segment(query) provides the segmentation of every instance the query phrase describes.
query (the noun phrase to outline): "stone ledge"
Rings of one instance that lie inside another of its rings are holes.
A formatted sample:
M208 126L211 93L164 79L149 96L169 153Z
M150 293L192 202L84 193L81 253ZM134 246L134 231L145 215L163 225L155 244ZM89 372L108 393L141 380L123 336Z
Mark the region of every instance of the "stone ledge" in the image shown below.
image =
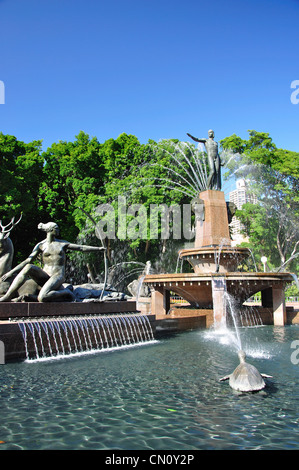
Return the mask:
M10 302L6 302L0 303L0 320L12 318L29 317L52 316L80 315L97 314L121 313L136 312L136 302L130 301L104 301L102 302L51 302L46 303L34 302L22 302L18 303Z

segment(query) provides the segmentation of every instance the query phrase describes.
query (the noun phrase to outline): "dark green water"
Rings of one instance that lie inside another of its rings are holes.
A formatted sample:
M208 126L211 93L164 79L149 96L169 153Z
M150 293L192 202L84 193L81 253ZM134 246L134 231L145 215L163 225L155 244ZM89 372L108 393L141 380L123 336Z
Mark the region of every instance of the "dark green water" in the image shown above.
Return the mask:
M219 382L220 377L233 371L238 363L236 349L226 338L206 330L186 333L151 344L125 350L101 352L93 355L45 362L7 364L0 367L0 398L1 402L0 431L0 450L19 449L63 449L67 450L94 449L152 450L251 449L299 449L299 365L296 360L299 356L291 346L295 340L299 341L299 326L277 327L265 326L257 328L245 328L240 330L242 344L248 355L247 359L261 371L273 376L265 390L252 394L238 394L229 387L228 382Z

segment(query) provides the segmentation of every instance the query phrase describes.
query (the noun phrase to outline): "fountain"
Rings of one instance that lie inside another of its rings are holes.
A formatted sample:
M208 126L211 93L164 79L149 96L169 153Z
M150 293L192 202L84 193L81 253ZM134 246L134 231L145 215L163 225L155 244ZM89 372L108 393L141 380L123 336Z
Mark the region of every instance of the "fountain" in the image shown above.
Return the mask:
M152 288L151 305L151 314L167 316L170 312L172 316L194 313L192 315L205 316L207 325L216 327L231 322L231 317L226 306L226 294L232 295L238 302L240 306L257 292L262 291L262 307L266 310L265 314L269 315L270 309L272 317L269 322L275 325L284 325L287 321L284 291L285 285L293 280L293 275L289 273L263 272L238 272L238 267L246 257L251 256L250 249L232 246L229 231L229 220L228 209L224 194L221 190L221 184L220 169L221 165L217 144L213 139L214 135L213 131L209 131L209 139L197 139L188 134L193 140L204 143L208 154L210 173L207 183L207 189L200 192L198 196L193 202L196 216L195 237L194 247L180 250L179 255L180 260L187 260L193 268L194 273L149 274L142 280ZM170 309L170 296L172 292L184 298L189 304L189 308L179 309Z
M219 330L227 325L248 325L249 307L240 308L245 301L257 292L262 291L262 306L257 317L259 322L284 326L288 321L284 295L284 286L295 278L291 273L249 272L239 272L238 267L245 258L252 254L249 249L232 246L229 233L230 209L221 190L221 179L220 174L221 162L213 131L209 131L209 139L193 139L204 143L207 151L210 171L208 176L197 159L193 169L189 158L185 161L196 184L189 195L193 195L192 205L196 215L195 238L194 248L179 250L178 261L186 261L194 268L192 273L151 274L148 262L135 287L135 298L126 299L112 295L103 295L107 286L107 259L104 245L97 247L77 245L56 238L58 228L56 223L40 224L39 228L47 232L47 238L38 244L26 260L1 276L2 282L10 281L8 289L0 299L0 347L5 347L5 360L13 360L64 356L138 344L153 340L159 336L192 329L212 327ZM64 284L65 257L67 250L92 251L103 251L105 261L105 281L101 290L94 298L77 299L73 286ZM30 293L29 299L19 293L28 281L28 275L37 291ZM185 305L178 307L171 306L171 292L185 299ZM38 254L42 255L44 263L43 269L31 263ZM151 297L140 297L142 286L150 287ZM238 308L233 310L229 307L232 297L238 301ZM196 187L200 192L194 197ZM201 174L196 177L196 169Z
M99 247L73 244L57 238L58 232L57 224L50 222L46 224L39 224L39 228L47 233L46 239L36 245L29 257L17 266L5 272L2 276L2 281L9 281L7 290L0 299L0 344L5 347L5 360L57 358L62 356L70 357L74 354L131 346L154 340L151 315L146 316L137 311L136 302L124 300L123 296L114 296L115 292L107 293L108 286L105 282L101 290L95 291L94 285L77 286L65 285L65 260L67 251L72 250L85 252L106 250L103 246ZM34 283L36 291L20 295L20 291L28 282L28 276ZM32 263L41 254L44 265L42 268Z
M39 224L39 228L47 233L47 238L36 245L29 257L17 266L2 275L2 281L8 281L8 289L0 299L0 342L1 362L23 360L39 360L70 357L77 354L92 354L96 352L142 345L150 343L162 333L177 331L172 323L160 329L154 315L142 312L136 305L139 299L142 279L138 281L136 299L127 299L113 290L109 294L106 276L104 284L100 285L86 284L75 286L64 283L66 254L68 250L89 251L104 251L104 246L96 247L73 244L57 238L58 230L57 224L50 222L46 224ZM43 269L33 263L39 253L42 257L44 264ZM191 326L183 321L178 329L185 330ZM148 262L145 267L145 273L149 272L150 267ZM203 326L202 318L197 325ZM30 292L26 292L29 282Z
M0 302L0 357L5 345L5 357L15 362L0 369L2 409L1 446L3 450L109 450L117 448L118 452L147 451L152 463L158 461L160 449L181 451L181 463L185 462L185 450L191 459L198 450L294 450L298 448L298 351L290 352L297 346L298 324L287 328L268 327L239 330L238 324L248 326L251 306L246 306L239 315L239 304L261 289L264 308L260 313L265 324L265 311L272 315L268 323L285 321L285 309L282 299L284 284L298 279L288 273L242 273L237 271L239 263L249 252L231 247L227 230L226 207L220 189L210 188L200 192L202 212L196 227L196 242L194 248L180 251L178 260L190 262L194 273L150 274L142 275L137 290L142 281L152 288L151 315L140 314L133 300L105 300L100 297L93 302L63 301ZM235 368L235 350L242 347L250 357L259 357L262 369L272 374L277 383L271 385L258 396L232 394L219 384L219 377ZM196 328L203 329L175 336L166 341L160 341L149 351L144 347L134 350L141 345L152 344L158 334ZM236 328L228 342L234 343L233 355L225 343L214 341L216 335L220 336L230 320ZM188 307L173 309L170 303L170 292L176 292L188 301ZM213 212L215 206L218 215L208 227ZM245 345L248 341L255 346L251 350ZM221 232L218 226L218 220L223 220ZM208 234L210 241L203 240L203 234ZM260 324L261 316L256 316L256 325ZM205 330L206 325L216 327ZM26 360L18 365L18 359ZM168 451L166 458L173 457Z

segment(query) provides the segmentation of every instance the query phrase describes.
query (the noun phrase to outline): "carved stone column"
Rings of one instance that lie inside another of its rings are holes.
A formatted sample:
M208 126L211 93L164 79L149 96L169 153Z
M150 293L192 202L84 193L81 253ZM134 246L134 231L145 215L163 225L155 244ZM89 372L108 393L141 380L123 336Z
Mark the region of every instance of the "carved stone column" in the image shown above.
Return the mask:
M273 319L274 325L279 326L284 326L286 322L286 311L285 296L284 289L282 285L276 285L272 287L273 305Z
M155 286L154 290L152 290L151 297L151 314L157 315L162 314L166 315L168 312L170 308L170 292L163 287L161 286Z

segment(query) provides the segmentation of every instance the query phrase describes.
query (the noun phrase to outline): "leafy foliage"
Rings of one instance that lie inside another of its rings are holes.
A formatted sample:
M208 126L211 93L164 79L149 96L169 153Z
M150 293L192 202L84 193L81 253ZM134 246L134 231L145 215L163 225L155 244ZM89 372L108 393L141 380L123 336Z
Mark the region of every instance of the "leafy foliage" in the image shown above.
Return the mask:
M249 189L257 198L258 204L245 204L242 209L236 214L244 225L244 233L250 237L250 247L259 261L261 255L266 255L270 266L274 269L283 270L289 269L298 270L299 243L299 153L289 151L277 148L268 134L250 130L249 139L246 141L235 135L222 140L221 144L224 149L231 149L232 157L227 163L228 170L226 178L233 174L238 177L244 177Z
M36 232L36 228L39 221L39 191L43 173L43 159L40 154L41 148L41 141L35 141L27 144L16 139L16 137L7 135L0 133L0 165L1 169L0 178L0 218L4 223L8 223L14 215L17 219L22 212L26 220L26 224L23 222L15 227L11 235L18 253L29 254L28 239L32 243L36 243L36 237L31 235Z
M72 142L58 141L42 152L41 141L25 143L12 136L0 134L0 157L1 171L0 218L5 224L13 217L23 213L23 219L11 234L16 250L15 264L24 259L41 236L37 228L38 223L53 220L60 226L62 237L71 241L79 240L88 244L102 244L95 234L94 227L86 217L85 210L98 220L96 209L100 204L109 204L114 210L116 239L106 238L103 242L107 246L110 265L138 262L139 270L149 259L156 271L175 271L178 251L183 247L184 240L173 237L161 239L162 227L159 220L157 237L152 239L150 229L150 210L158 210L164 204L168 207L190 203L204 187L207 176L206 155L201 153L191 144L172 139L156 142L152 140L142 145L134 135L121 134L117 139L109 139L103 143L81 131ZM268 134L251 130L247 141L233 134L220 142L223 150L229 157L226 163L227 175L246 176L251 190L257 196L259 204L245 206L238 214L250 239L249 245L258 260L262 254L267 256L269 265L272 269L298 269L299 161L299 153L277 148ZM103 271L103 258L92 254L85 255L73 253L68 273L73 280L84 281L88 272L101 278ZM126 226L119 226L121 211L119 196L125 198L126 208L131 207L132 213L126 220ZM135 218L142 215L142 211L146 211L147 217L145 230L141 231ZM169 217L169 230L174 234L177 228L170 212Z

